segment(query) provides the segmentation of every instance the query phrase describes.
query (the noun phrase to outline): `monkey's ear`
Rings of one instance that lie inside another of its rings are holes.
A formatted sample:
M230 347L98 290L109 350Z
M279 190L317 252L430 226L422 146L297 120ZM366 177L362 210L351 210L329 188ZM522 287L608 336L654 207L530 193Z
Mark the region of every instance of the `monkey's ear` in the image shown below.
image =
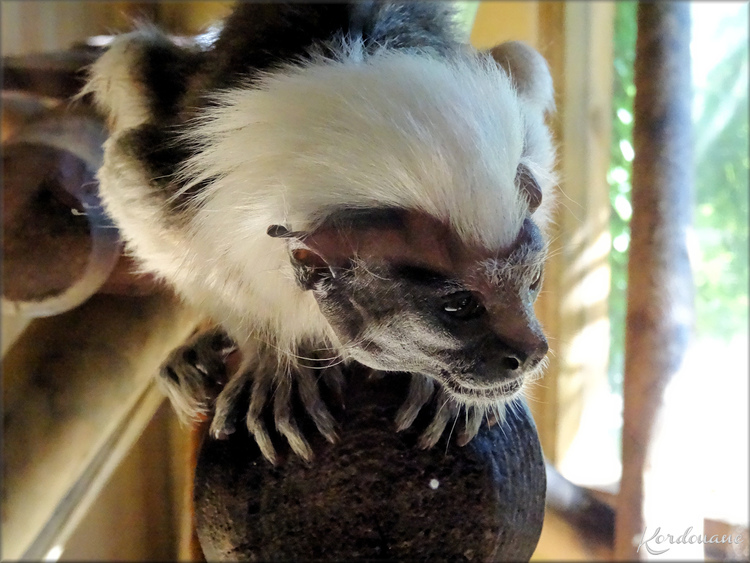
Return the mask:
M536 209L541 205L543 195L542 190L537 181L529 169L524 164L520 164L517 170L516 177L516 183L521 191L526 195L529 206L529 213L533 214Z
M535 49L519 41L509 41L489 49L489 53L501 68L505 70L514 84L520 96L530 102L542 112L550 112L554 110L554 93L552 79L547 62Z
M334 271L324 257L320 250L311 248L308 244L312 240L305 240L310 238L310 233L299 231L292 231L281 225L271 225L267 230L267 234L273 238L288 239L292 266L295 272L296 277L301 286L306 290L314 289L318 282L335 277Z
M305 290L313 290L319 282L335 277L332 269L320 255L308 248L296 248L291 251L291 262L298 281Z

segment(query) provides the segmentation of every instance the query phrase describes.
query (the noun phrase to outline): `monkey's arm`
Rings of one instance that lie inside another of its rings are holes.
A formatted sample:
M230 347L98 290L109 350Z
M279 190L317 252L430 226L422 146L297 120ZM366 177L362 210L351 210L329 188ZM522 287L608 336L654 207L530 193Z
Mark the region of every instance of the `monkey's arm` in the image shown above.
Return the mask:
M242 374L243 362L237 346L221 327L215 327L195 335L172 353L160 368L159 383L179 412L190 413L213 417L211 432L215 437L224 438L233 432L238 419L245 415L250 429L266 458L273 461L279 459L267 430L263 424L263 409L268 406L269 390L265 388L269 379L249 370ZM477 435L485 413L476 408L460 406L443 391L442 387L429 377L416 374L402 374L410 378L409 391L395 418L396 430L400 432L410 428L423 410L433 409L432 419L420 435L418 445L424 449L434 447L450 423L460 424L456 434L458 445L463 446ZM321 392L335 401L337 407L344 407L343 377L338 365L334 365L296 377L298 391L306 411L322 434L331 442L335 440L334 420L330 417L328 408L321 398ZM313 453L291 414L291 385L282 385L276 388L273 401L273 410L277 430L286 437L293 450L304 459L311 460ZM499 414L493 413L486 421L492 425L498 418ZM378 378L379 372L373 372L372 377ZM238 373L236 377L230 380L232 373ZM248 411L242 410L249 404Z
M342 375L338 365L323 366L329 363L326 358L319 358L324 365L288 366L289 372L286 378L276 378L281 360L269 349L256 349L250 357L243 357L242 351L221 327L217 326L197 334L171 353L161 366L158 379L160 385L182 419L186 421L207 417L212 418L210 433L221 440L234 432L238 421L244 417L246 425L255 438L264 456L273 463L278 463L279 458L270 433L264 422L266 408L272 408L275 430L285 438L294 452L309 462L313 457L313 452L292 414L293 396L297 395L306 413L326 439L332 443L336 440L335 422L321 396L320 382L325 386L325 393L342 404ZM313 352L308 352L310 362L314 362Z

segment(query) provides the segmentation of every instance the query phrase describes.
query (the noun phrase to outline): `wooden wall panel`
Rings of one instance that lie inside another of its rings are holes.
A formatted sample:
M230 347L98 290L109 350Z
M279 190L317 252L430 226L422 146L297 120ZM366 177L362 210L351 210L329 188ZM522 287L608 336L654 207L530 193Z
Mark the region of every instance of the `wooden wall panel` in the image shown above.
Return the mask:
M534 1L524 2L504 2L484 1L479 3L470 38L471 44L479 49L489 48L508 40L522 40L533 46L537 46L538 30L538 2Z
M609 164L609 152L612 74L612 26L615 5L611 2L583 3L545 2L540 4L540 49L549 62L556 88L557 114L552 121L555 136L559 144L560 178L559 206L543 298L540 304L540 316L551 337L550 342L553 353L549 373L539 386L538 404L530 405L536 416L545 453L553 463L563 458L578 431L584 405L598 386L606 384L609 342L608 298L609 286L609 199L606 175Z

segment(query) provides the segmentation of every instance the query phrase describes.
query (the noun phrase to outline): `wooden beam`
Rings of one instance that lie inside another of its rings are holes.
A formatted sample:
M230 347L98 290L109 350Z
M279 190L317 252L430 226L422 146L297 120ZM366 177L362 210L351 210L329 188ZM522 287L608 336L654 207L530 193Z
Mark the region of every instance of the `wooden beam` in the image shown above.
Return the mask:
M4 443L3 554L5 558L41 560L51 547L63 545L121 459L129 449L164 397L154 388L153 375L166 354L187 337L200 319L169 293L140 298L97 295L76 309L56 316L34 320L3 358L3 381Z
M560 181L555 229L552 234L551 255L546 268L545 285L536 310L550 338L550 367L540 385L534 388L530 405L538 425L540 438L548 460L557 464L564 458L578 431L584 406L597 386L606 384L609 341L608 316L609 266L607 258L610 247L609 230L609 200L606 174L609 164L609 151L612 74L612 42L614 7L612 2L581 3L543 2L539 5L539 48L549 63L556 92L557 114L551 117L551 125L559 150Z

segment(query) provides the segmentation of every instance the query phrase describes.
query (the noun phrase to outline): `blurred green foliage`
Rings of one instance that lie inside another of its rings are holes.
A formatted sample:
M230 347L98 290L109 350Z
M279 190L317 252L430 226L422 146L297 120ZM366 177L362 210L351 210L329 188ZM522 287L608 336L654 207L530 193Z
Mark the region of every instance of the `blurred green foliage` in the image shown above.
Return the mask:
M612 246L609 256L611 271L611 284L609 300L610 330L611 343L610 347L609 378L612 389L621 393L624 362L624 340L626 305L627 271L628 250L630 237L629 221L630 217L631 163L627 149L623 151L621 146L631 146L633 122L633 103L635 94L634 75L635 42L637 33L636 21L637 1L621 1L616 4L614 31L614 65L612 137L610 151L610 166L607 177L610 188L610 201L612 208L610 222Z
M694 275L696 286L696 328L698 337L708 336L725 341L748 329L748 182L750 171L748 136L748 49L746 32L743 39L716 51L722 57L709 72L705 86L696 92L697 104L694 113L695 157L695 187L696 209L694 223L699 249ZM739 25L747 26L748 6L745 2L740 19L723 19L718 35L731 38L730 28Z

